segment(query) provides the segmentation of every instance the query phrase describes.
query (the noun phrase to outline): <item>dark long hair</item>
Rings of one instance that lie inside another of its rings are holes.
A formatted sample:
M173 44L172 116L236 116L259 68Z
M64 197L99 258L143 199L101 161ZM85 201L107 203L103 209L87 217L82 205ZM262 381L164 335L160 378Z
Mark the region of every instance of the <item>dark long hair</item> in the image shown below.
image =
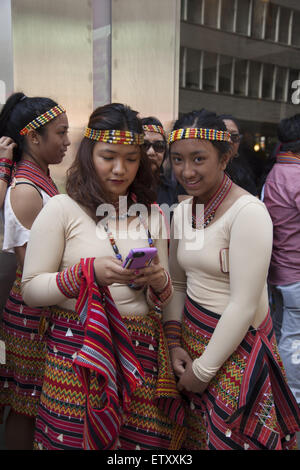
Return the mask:
M26 97L22 91L11 95L6 102L1 111L0 116L0 137L5 136L10 137L18 145L14 149L13 159L16 163L20 160L23 153L26 149L26 140L25 136L20 135L20 130L24 128L30 122L58 104L50 98L40 97ZM36 129L36 132L42 135L46 133L47 124Z
M209 111L205 109L202 109L198 111L193 111L185 114L178 119L173 126L173 130L184 128L192 127L197 128L209 128L224 131L228 130L227 129L222 119L215 113ZM214 147L218 150L219 157L228 152L230 148L230 144L225 141L210 141Z
M96 141L83 137L74 161L67 173L66 187L66 191L69 196L81 205L87 209L92 217L97 220L96 213L97 207L104 203L110 203L108 196L100 186L93 162L93 151ZM143 130L141 121L137 116L138 113L127 106L119 103L112 103L95 109L91 115L88 123L88 127L98 130L128 130L135 133L143 134ZM141 150L141 156L140 165L136 177L129 189L129 193L135 193L138 202L149 207L155 200L156 196L153 190L153 177L150 163L143 146L140 146Z

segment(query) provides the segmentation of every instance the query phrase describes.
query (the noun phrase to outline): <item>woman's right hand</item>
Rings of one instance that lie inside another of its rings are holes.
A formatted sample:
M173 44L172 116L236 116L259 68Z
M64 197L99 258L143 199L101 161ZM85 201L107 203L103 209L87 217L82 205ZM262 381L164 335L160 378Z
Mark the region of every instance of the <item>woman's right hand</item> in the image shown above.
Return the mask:
M5 158L11 160L13 160L13 150L15 146L16 148L16 144L11 138L4 136L2 136L0 139L0 158Z
M192 363L193 362L190 356L189 355L183 348L179 347L175 347L170 350L170 357L173 369L176 376L180 378L181 376L185 371L187 365Z
M122 262L114 257L107 256L107 257L96 258L94 261L94 269L97 283L100 285L106 286L110 285L114 283L126 284L130 284L136 277L134 270L125 268L122 267Z

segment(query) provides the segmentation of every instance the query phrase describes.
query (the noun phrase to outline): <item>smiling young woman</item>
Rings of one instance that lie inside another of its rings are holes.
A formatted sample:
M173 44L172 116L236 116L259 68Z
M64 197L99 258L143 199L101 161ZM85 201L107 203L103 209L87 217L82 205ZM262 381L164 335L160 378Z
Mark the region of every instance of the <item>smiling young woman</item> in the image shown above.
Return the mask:
M283 367L278 352L269 310L266 280L269 266L272 247L272 223L264 204L231 181L225 173L226 165L230 156L230 136L223 121L214 114L203 110L185 115L177 121L169 138L171 159L174 173L191 198L181 203L175 211L172 225L169 264L175 294L164 310L164 325L174 370L178 378L178 387L190 401L190 407L186 415L187 437L183 447L190 450L271 449L293 449L296 445L295 432L299 430L300 420L299 409L286 382ZM191 248L186 230L180 240L172 237L175 227L182 225L183 204L188 206L190 233L203 232L203 237L196 239ZM203 212L198 217L197 204L204 206Z
M159 310L167 304L173 293L168 271L168 250L164 219L157 206L152 188L152 174L149 161L143 147L144 136L142 126L136 112L121 104L110 104L96 109L91 115L77 154L67 177L67 194L55 197L40 215L33 229L24 269L23 284L24 297L31 306L52 304L45 377L36 427L35 444L36 449L94 449L103 450L120 448L125 450L180 449L183 434L183 404L177 390L166 347ZM154 263L138 271L123 268L123 263L130 250L136 248L141 249L157 248L157 257ZM145 211L143 216L128 212L136 203L144 205ZM117 214L105 216L101 209L109 204L116 210ZM125 211L119 201L120 196L125 197L127 205ZM48 250L44 253L45 242Z

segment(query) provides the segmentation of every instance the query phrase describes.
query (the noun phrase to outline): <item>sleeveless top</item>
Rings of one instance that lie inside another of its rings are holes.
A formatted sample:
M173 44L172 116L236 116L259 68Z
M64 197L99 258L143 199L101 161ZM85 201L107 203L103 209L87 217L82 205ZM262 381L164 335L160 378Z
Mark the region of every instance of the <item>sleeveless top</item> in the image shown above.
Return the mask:
M11 205L10 197L11 187L7 189L4 206L4 226L3 245L2 250L10 253L14 253L14 247L22 246L28 242L30 233L30 229L28 229L22 225L16 216ZM50 197L46 192L36 186L35 186L41 195L43 202L43 206L47 203Z

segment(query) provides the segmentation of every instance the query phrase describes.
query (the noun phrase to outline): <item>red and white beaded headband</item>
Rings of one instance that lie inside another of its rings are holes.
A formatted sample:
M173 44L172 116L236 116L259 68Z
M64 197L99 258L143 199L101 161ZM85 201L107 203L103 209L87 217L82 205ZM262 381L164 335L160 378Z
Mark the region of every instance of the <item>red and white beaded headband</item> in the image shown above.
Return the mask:
M231 142L231 136L229 132L214 129L200 128L183 128L181 129L177 129L171 132L168 139L169 144L177 140L186 139L198 139L207 140L226 141Z
M158 125L153 125L147 124L149 125L143 125L143 127L144 131L160 133L161 135L165 136L165 133L163 127Z
M29 123L20 131L20 135L24 135L28 134L31 130L34 130L42 126L43 126L59 115L66 112L66 111L62 106L58 105L39 116Z
M117 144L142 145L144 142L144 135L142 134L134 133L130 131L114 130L98 130L87 127L83 136L92 140L104 142Z

